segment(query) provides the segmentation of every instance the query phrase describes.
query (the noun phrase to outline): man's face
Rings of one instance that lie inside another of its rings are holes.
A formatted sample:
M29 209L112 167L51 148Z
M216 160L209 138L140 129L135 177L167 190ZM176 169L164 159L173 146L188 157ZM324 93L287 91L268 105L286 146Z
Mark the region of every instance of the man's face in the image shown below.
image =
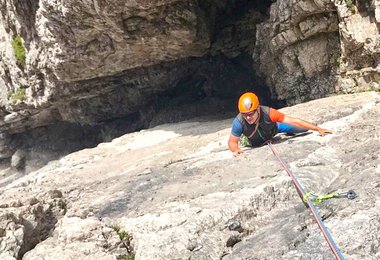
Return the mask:
M244 113L242 114L245 120L250 124L255 124L259 117L259 113L257 108L256 110L253 111L248 113Z

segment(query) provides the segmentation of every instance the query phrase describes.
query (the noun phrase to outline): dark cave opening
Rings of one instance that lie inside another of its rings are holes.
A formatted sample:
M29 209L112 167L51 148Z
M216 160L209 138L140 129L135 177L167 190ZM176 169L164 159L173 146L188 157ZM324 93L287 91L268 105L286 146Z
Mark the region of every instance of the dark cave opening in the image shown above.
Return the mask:
M248 91L253 91L258 95L261 102L266 104L273 105L274 101L271 100L269 89L264 85L260 84L253 72L252 57L247 53L243 53L232 59L227 58L222 55L205 57L195 73L179 80L177 84L168 90L160 93L154 103L154 110L156 114L159 114L159 118L152 118L149 128L159 124L176 122L202 116L217 116L221 119L235 116L237 113L237 101L240 95Z
M237 100L242 93L249 91L255 92L263 104L269 105L277 108L283 106L280 101L271 99L270 88L255 74L252 55L255 42L256 24L265 21L269 16L269 9L274 0L263 1L255 0L233 0L215 1L211 0L198 2L201 9L208 14L208 25L210 30L211 44L209 53L201 58L197 70L193 73L181 79L169 89L159 94L154 103L154 111L160 113L160 119L153 118L148 127L164 123L176 122L194 117L218 115L225 118L234 116L237 112Z

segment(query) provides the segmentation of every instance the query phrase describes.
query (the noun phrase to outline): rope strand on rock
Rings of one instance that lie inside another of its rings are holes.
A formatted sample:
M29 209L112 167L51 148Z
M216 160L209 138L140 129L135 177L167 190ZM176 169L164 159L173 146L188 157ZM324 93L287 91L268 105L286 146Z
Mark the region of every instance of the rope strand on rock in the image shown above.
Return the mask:
M267 144L272 151L277 160L278 160L284 169L290 177L292 180L296 188L298 193L300 194L301 198L303 198L309 207L314 217L328 244L335 256L338 260L344 260L344 257L331 236L323 222L323 221L313 203L309 197L306 194L302 186L301 185L289 169L284 162L279 156L277 151L272 144L270 140Z

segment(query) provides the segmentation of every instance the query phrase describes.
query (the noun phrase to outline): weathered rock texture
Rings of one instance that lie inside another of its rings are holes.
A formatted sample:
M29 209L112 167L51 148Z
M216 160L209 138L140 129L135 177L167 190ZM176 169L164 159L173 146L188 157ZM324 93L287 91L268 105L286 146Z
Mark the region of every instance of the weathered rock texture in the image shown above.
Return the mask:
M258 26L257 40L254 52L255 67L266 83L272 90L273 95L286 103L291 104L337 92L351 93L366 90L379 90L380 63L379 58L380 45L379 30L378 1L309 0L295 1L279 0L271 5L269 19Z
M29 130L52 125L67 126L68 131L74 127L80 132L89 132L86 128L80 129L81 125L97 126L98 134L86 143L98 143L105 131L112 128L123 120L130 123L107 135L112 136L153 125L154 111L166 101L160 97L190 96L198 96L191 101L208 97L231 98L240 89L253 85L253 78L250 74L250 60L244 68L236 66L242 54L252 53L256 24L264 19L259 12L244 6L245 2L237 4L227 1L166 0L158 1L80 1L9 1L1 0L0 29L1 34L0 83L1 104L0 109L0 132L7 134L1 137L1 158L10 158L17 147L20 134L36 136ZM26 61L16 57L13 46L16 36L21 37L25 50ZM46 136L51 132L51 128L46 128ZM236 60L230 61L220 53ZM35 149L28 146L25 150ZM244 11L235 12L236 8ZM40 144L43 140L36 139ZM82 143L79 137L77 143ZM67 139L71 137L61 135Z
M5 38L2 44L8 55L4 55L2 62L7 65L2 74L10 79L6 84L6 90L13 91L23 86L27 88L27 103L39 107L58 107L60 118L52 112L49 116L61 120L78 122L78 118L71 118L71 111L65 112L72 101L75 110L75 100L86 100L92 97L99 97L103 103L123 105L123 102L135 112L139 109L134 105L145 93L158 93L163 82L169 87L175 79L182 78L187 66L183 66L184 62L158 66L151 69L141 69L137 71L129 71L125 78L121 76L102 79L102 77L116 74L132 68L145 67L167 61L196 56L202 56L209 44L202 20L204 16L194 1L148 1L136 3L132 1L97 1L93 2L83 1L66 1L62 3L51 1L41 1L33 8L18 1L3 1L2 6L2 30ZM16 35L22 35L27 52L25 65L19 64L12 53L11 42ZM85 112L91 110L83 105L86 111L82 111L84 122L79 119L80 123L97 122L93 117L86 120ZM120 104L120 100L107 100L107 96L127 98ZM39 110L35 111L32 110L24 116L39 114ZM123 111L123 115L132 114L128 109ZM123 88L130 93L122 95ZM149 91L145 92L140 89L149 87ZM31 20L29 24L21 19ZM87 83L82 80L93 80ZM148 97L145 103L151 102ZM145 86L144 82L152 87Z
M179 120L190 116L232 108L238 95L247 90L254 90L264 97L270 97L283 105L293 104L339 92L348 93L379 88L379 1L281 0L276 1L186 0L134 1L130 0L62 1L44 0L36 1L0 0L0 160L10 160L17 149L24 149L26 161L38 161L42 158L55 158L60 154L91 146L124 133L150 127L163 122ZM67 146L57 147L52 136L65 140ZM155 117L162 110L171 112L164 118ZM189 102L202 104L195 109L187 109ZM76 129L78 136L72 136Z
M0 245L0 255L2 259L21 259L26 252L34 248L37 244L51 236L51 232L54 228L58 218L60 218L67 212L66 203L62 197L62 193L56 190L54 191L46 192L30 197L17 196L10 200L2 201L0 207L1 223L0 234L1 238Z
M341 44L340 71L340 75L338 85L338 90L347 93L351 93L366 90L380 90L380 30L380 5L379 1L355 1L355 5L348 5L339 1L335 1L340 19L339 22L339 28Z
M71 154L9 184L0 189L0 215L7 214L7 219L0 222L0 237L1 259L12 259L20 254L20 248L31 249L24 254L23 259L36 259L43 258L60 259L87 258L118 259L133 254L137 259L335 259L310 213L299 197L289 178L267 147L248 149L239 158L234 158L226 146L232 119L220 121L205 120L163 125L149 130L128 134L92 149L88 149ZM354 200L342 199L332 199L319 204L318 209L327 227L346 259L378 259L380 255L379 219L380 161L378 150L380 143L380 125L377 119L380 109L380 95L375 92L350 95L342 95L309 102L284 109L285 113L306 119L333 130L334 134L322 137L315 133L293 137L279 136L274 143L277 150L306 190L321 193L336 191L341 192L353 189L359 196ZM27 223L21 219L36 219L28 214L37 206L53 212L42 211L40 219L45 219L44 223L55 223L54 228L50 225L34 236L40 238L35 248L25 247Z
M337 70L336 61L340 55L339 45L338 18L335 5L329 0L319 1L308 0L304 1L287 1L279 0L271 5L269 19L258 26L257 39L254 56L255 66L264 79L267 85L271 86L274 95L278 98L292 104L305 100L324 96L335 91L336 82L335 78Z

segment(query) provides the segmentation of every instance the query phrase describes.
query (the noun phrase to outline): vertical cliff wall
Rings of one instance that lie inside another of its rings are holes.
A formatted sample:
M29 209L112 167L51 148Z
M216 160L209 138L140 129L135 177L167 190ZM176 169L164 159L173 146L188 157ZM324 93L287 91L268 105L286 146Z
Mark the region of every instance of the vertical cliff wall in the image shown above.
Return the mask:
M339 16L339 30L341 42L341 54L339 68L339 74L337 90L340 92L349 93L358 92L368 90L380 90L380 5L379 1L370 1L358 0L350 4L343 2L335 1Z
M253 57L257 72L265 82L272 89L273 97L282 100L288 104L292 104L334 93L349 93L367 90L379 90L380 86L378 82L380 73L379 64L379 4L375 1L337 1L321 0L287 1L279 0L271 5L269 19L258 26L255 49Z

